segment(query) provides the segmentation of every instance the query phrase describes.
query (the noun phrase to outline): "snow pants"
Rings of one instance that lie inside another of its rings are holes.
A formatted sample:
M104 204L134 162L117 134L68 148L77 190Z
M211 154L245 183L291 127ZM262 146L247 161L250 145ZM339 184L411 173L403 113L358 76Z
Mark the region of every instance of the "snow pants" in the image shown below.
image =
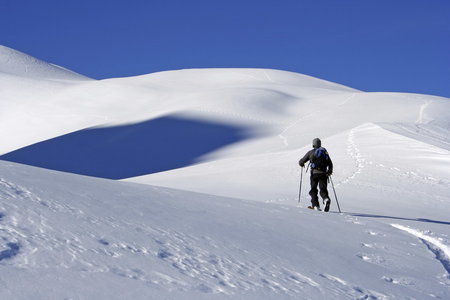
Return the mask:
M320 190L320 197L321 195L322 199L326 199L329 198L327 187L328 180L328 176L324 173L312 173L310 179L311 189L309 193L311 197L311 202L313 207L315 206L320 207L318 199L318 190L317 186Z

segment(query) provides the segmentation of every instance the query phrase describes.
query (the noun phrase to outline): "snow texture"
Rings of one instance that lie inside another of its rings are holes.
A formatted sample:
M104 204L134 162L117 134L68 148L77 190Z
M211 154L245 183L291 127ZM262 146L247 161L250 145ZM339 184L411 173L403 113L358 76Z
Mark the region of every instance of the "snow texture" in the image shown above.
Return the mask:
M204 69L171 71L127 78L91 80L5 47L0 47L0 267L0 299L450 299L450 99L425 95L390 93L367 93L304 75L276 70L250 69ZM302 194L298 205L300 172L298 161L311 147L311 140L319 136L334 162L333 184L343 213L338 213L333 192L330 213L309 210L309 176L304 173Z

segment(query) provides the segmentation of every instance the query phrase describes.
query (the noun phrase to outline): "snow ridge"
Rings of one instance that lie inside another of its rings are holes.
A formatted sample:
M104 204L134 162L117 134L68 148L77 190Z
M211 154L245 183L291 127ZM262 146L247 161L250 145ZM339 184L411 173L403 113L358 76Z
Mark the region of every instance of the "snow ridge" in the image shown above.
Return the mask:
M21 52L2 45L0 45L0 73L5 73L22 77L41 79L66 80L91 80L89 78L53 64L48 63Z

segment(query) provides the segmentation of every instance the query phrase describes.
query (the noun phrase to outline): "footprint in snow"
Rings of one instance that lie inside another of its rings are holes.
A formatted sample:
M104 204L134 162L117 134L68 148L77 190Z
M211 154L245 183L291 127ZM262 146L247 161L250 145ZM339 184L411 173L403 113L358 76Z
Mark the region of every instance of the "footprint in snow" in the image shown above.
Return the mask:
M19 243L13 243L9 242L11 243L7 243L7 249L4 250L0 252L0 261L7 259L10 259L17 255L20 251L21 246L20 245Z
M103 245L107 246L111 244L105 239L99 239L98 242Z
M405 278L404 277L398 278L394 278L387 276L383 276L382 279L387 282L390 283L398 285L413 285L414 283L411 279Z
M344 295L348 298L359 299L387 299L387 296L379 292L371 290L367 290L361 287L352 284L336 276L328 274L318 274L322 277L330 281L333 284L328 284L329 288L336 293Z
M347 217L345 218L347 222L354 224L360 225L364 225L364 223L362 223L362 222L357 219L359 218L353 217Z
M382 257L378 255L372 254L363 253L361 254L357 254L357 258L358 257L367 262L375 264L381 264L385 262L385 259Z
M372 236L385 236L385 235L375 231L368 230L367 232L366 230L366 233Z
M163 250L158 251L157 256L158 258L163 259L173 256L173 254L166 250L162 249Z

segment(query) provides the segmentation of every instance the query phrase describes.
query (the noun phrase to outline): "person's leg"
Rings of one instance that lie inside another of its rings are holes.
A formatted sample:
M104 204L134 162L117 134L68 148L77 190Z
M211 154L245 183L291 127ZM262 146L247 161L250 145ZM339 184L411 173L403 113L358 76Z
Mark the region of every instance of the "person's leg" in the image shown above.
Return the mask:
M319 183L318 177L314 175L316 174L311 174L310 180L311 188L309 194L311 197L311 202L313 207L320 207L318 199L318 191L317 187Z
M320 177L319 182L320 195L324 201L324 211L328 212L330 208L330 206L331 200L329 199L328 190L327 192L328 175L327 177L324 173L323 176Z
M325 174L322 174L318 180L318 183L320 191L320 195L324 200L329 198L328 189L327 191L328 176Z

